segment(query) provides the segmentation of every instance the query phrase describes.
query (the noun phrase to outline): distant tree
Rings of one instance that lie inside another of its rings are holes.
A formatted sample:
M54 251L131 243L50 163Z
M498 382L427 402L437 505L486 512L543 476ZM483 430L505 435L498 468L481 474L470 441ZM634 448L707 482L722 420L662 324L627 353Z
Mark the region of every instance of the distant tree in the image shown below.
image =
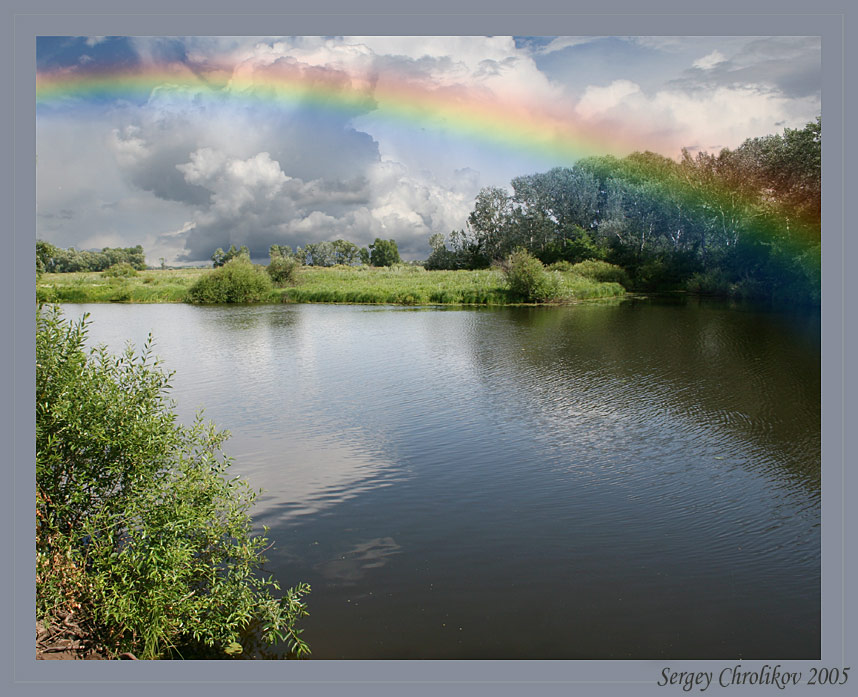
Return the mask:
M365 247L361 247L358 252L358 257L361 264L366 265L370 264L371 257L369 249Z
M370 254L370 264L377 267L390 266L401 261L396 242L393 240L383 240L377 237L373 244L369 246Z
M338 239L332 242L334 249L334 259L336 264L353 265L359 256L359 249L355 243L346 240Z
M270 246L269 251L269 255L271 259L275 256L281 256L285 258L294 257L293 253L291 249L288 245L277 245L275 244Z
M502 259L512 249L508 249L513 226L514 212L512 199L505 190L495 187L488 187L481 190L476 197L474 209L469 216L468 220L469 228L474 234L474 241L478 252L484 255L491 261Z
M37 273L50 272L54 272L54 261L57 255L60 250L52 244L41 240L37 240L36 245L36 267Z
M130 264L135 270L142 270L146 269L145 256L142 245L126 248L113 248L105 247L99 253L85 250L78 251L72 247L68 249L62 249L40 240L36 243L36 257L37 270L60 273L69 272L80 272L103 271L112 266L123 263Z
M222 267L228 262L237 257L246 257L249 262L250 256L249 249L243 245L237 250L234 245L230 245L229 251L225 252L220 248L216 249L212 256L212 262L214 268Z

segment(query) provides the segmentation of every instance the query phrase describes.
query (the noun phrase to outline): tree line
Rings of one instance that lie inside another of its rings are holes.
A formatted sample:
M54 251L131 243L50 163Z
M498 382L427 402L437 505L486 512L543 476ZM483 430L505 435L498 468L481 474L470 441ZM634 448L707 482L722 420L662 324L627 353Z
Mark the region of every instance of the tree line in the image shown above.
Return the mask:
M105 247L99 252L83 250L77 250L73 248L63 249L41 240L36 241L36 268L38 273L46 272L53 273L102 271L119 264L128 264L136 270L146 270L145 254L141 245L127 248L115 248Z
M300 265L328 267L338 265L351 265L360 264L376 266L390 266L401 261L397 244L394 240L384 240L377 237L374 242L367 247L361 247L350 241L341 239L306 244L303 248L299 246L293 251L288 245L271 245L269 252L270 259L289 259ZM221 267L234 258L243 257L250 259L250 251L246 246L236 247L232 244L226 252L221 248L217 248L211 257L214 268Z
M572 166L512 179L512 192L494 187L481 189L464 229L431 236L426 269L485 268L504 259L521 247L546 264L564 260L575 263L588 259L601 259L625 268L637 288L644 290L687 288L704 292L726 292L749 297L819 302L820 288L821 218L821 118L800 129L785 129L783 134L750 139L734 150L724 149L718 154L683 152L678 162L652 152L634 153L622 159L609 156L584 159Z

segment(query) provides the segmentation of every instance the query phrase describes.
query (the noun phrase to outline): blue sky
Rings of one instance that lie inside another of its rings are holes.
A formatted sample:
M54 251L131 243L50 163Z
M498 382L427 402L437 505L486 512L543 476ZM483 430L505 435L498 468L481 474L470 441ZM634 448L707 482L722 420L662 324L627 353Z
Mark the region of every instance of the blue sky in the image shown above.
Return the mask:
M299 245L342 236L364 246L377 237L395 238L405 258L426 258L429 235L463 227L480 187L509 185L510 178L573 163L513 148L470 141L442 130L418 129L380 119L371 104L351 114L325 114L300 104L291 109L198 106L167 85L138 102L103 100L94 104L41 105L37 113L37 236L63 247L94 248L143 244L149 263L199 263L209 259L214 248L248 243L256 257L264 257L269 244ZM803 126L820 114L821 50L819 37L448 37L40 37L37 42L37 70L75 73L114 67L137 68L165 65L208 79L215 69L227 77L235 71L263 71L275 61L290 61L302 69L349 74L369 89L394 73L431 86L505 99L512 94L536 114L545 109L561 110L572 121L613 128L628 135L635 150L653 149L677 158L682 147L711 151L737 146L747 138Z

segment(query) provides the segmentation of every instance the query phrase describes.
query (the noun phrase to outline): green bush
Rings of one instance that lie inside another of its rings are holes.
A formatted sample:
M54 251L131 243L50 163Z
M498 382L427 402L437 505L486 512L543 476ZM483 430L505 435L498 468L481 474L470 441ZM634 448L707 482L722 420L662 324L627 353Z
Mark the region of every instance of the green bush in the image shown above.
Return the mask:
M151 357L151 338L138 357L130 346L116 357L102 347L85 351L86 317L69 324L55 308L40 308L37 318L36 453L36 485L37 617L48 623L71 613L97 646L113 655L128 651L140 658L167 657L200 646L227 653L240 651L239 641L250 626L258 627L263 641L283 641L299 657L309 652L296 622L307 613L301 598L310 588L301 583L276 600L277 582L258 576L267 539L252 535L248 511L256 496L243 481L225 476L230 462L220 449L227 435L197 419L190 428L180 425L166 396L170 378Z
M719 268L715 268L704 272L695 272L686 282L686 290L691 293L706 295L729 296L732 290L732 285L726 275Z
M113 265L102 272L102 276L112 278L125 278L137 276L138 274L137 270L128 262L122 262Z
M297 279L298 270L301 265L299 261L293 257L287 257L279 255L272 255L266 270L274 285L281 287L294 284Z
M601 260L589 259L570 266L568 270L589 279L605 283L618 283L626 288L630 287L630 280L625 270L621 267Z
M252 264L247 258L240 255L201 277L188 291L186 298L188 302L199 304L244 303L258 302L269 297L273 289L272 280L263 267Z
M525 302L544 302L557 297L561 290L561 283L557 276L553 273L546 271L542 263L525 250L519 249L512 253L506 260L503 266L503 271L512 294Z

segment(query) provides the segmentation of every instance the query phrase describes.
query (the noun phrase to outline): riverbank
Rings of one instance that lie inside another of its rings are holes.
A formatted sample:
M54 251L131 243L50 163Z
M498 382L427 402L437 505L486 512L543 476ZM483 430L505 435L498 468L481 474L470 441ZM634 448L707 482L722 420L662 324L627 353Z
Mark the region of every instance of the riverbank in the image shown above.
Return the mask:
M290 302L421 305L504 305L519 304L512 300L502 273L496 269L447 271L428 271L418 266L401 265L394 267L303 267L299 270L296 285L274 289L265 302L271 303ZM37 281L37 301L53 303L171 303L184 302L189 288L211 269L188 269L148 270L131 277L109 278L98 272L51 274L42 274ZM602 283L572 272L558 270L561 291L559 300L564 302L588 299L621 297L626 292L619 283Z

